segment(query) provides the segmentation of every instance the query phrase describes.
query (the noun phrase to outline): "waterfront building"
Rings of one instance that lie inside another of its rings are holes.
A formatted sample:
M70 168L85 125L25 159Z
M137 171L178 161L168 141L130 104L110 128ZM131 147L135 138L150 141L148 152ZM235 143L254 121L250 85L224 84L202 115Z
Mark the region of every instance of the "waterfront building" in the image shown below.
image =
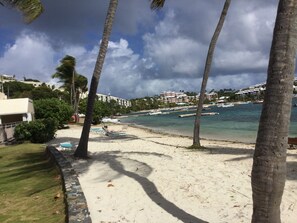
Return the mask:
M199 95L191 96L188 95L183 92L165 91L160 94L160 101L167 104L168 103L182 104L186 103L196 103L199 99ZM216 92L212 92L210 93L206 93L205 95L205 99L207 99L210 101L215 101L218 99L218 95Z
M183 103L188 103L190 102L190 98L183 92L166 91L165 91L160 94L160 101L164 103L176 103L174 104Z
M130 107L131 106L131 102L129 100L114 96L111 96L109 93L108 95L102 94L97 93L98 100L105 102L110 102L112 100L116 101L118 105L126 107Z

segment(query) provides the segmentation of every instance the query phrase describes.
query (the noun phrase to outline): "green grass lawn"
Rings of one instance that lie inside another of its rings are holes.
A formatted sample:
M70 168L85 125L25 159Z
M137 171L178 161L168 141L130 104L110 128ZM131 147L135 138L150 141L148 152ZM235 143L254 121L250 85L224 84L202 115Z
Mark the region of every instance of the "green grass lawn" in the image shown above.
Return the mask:
M60 223L65 222L65 206L63 200L63 193L61 181L58 171L53 164L46 159L45 154L45 147L39 144L21 144L19 145L0 148L0 222L3 223L33 222ZM59 198L55 198L57 194L61 194Z

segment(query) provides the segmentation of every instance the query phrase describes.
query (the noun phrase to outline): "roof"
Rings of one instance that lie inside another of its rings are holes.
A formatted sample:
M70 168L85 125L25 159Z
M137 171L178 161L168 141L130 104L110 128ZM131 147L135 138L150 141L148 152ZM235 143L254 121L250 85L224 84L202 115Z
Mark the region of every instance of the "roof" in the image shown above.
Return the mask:
M34 109L33 104L31 99L27 98L17 98L19 99L14 99L0 100L0 115L6 115L21 114L30 113L34 113Z

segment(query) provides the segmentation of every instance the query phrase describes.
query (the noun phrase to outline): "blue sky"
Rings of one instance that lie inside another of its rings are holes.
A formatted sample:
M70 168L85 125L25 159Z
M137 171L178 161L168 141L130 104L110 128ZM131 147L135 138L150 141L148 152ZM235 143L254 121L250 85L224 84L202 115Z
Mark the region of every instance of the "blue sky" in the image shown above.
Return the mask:
M152 12L149 7L149 0L120 0L115 20L108 52L98 89L99 92L126 98L131 98L156 95L165 90L172 90L199 91L207 52L208 46L224 4L224 0L167 0L164 8L158 12ZM94 64L98 53L98 45L101 38L105 17L109 0L91 0L84 2L76 0L44 0L45 12L35 21L28 25L23 23L20 13L0 6L0 73L15 75L19 80L24 77L37 79L47 82L56 82L51 77L62 58L67 54L75 57L77 61L77 71L90 79L93 73ZM258 83L265 82L272 35L278 1L274 0L259 1L255 0L238 0L232 2L221 34L218 41L207 89L216 89L229 88L238 89Z

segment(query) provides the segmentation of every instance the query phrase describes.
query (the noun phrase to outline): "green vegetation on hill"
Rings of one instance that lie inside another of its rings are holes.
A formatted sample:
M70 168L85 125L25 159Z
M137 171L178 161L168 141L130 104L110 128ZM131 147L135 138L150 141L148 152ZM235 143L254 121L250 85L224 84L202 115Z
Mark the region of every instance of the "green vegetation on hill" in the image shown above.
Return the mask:
M60 223L65 222L65 207L63 199L63 194L61 182L58 171L53 164L46 159L43 146L39 144L23 144L19 145L0 148L0 207L0 222L7 223L25 222L29 223L33 222Z

